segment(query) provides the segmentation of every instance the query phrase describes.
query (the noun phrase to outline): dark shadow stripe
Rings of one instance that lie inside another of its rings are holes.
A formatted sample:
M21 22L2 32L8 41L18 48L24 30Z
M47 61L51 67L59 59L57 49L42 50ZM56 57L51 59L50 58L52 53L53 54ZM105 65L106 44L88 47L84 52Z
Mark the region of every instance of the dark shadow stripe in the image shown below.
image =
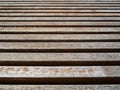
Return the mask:
M0 61L0 66L120 66L120 61L113 61L115 60L111 61L107 60L103 61L98 60L96 61L91 61L93 60L89 61L91 60L85 61L84 60L82 61L83 60L78 61L72 60L74 61L46 61L42 60L44 61L38 61L40 60L36 61L32 60L34 61L11 61L7 60L9 61L5 60L7 61Z
M114 49L115 48L110 48L102 49L103 48L99 49L95 48L97 49L81 49L77 48L79 49L0 49L0 53L119 53L120 52L120 48Z
M71 77L67 78L65 77L61 78L63 77L59 77L53 78L54 77L48 78L36 78L38 77L34 78L29 78L31 77L25 78L20 78L10 77L6 77L2 78L1 76L0 80L0 84L9 84L14 85L12 84L29 85L27 84L32 85L32 84L34 85L38 84L40 85L44 85L42 84L47 85L45 84L49 85L47 84L52 85L75 85L79 84L77 85L84 84L92 85L97 84L102 84L100 85L105 84L120 84L120 77L80 77L82 78L78 77L79 78L75 77Z
M120 32L118 31L97 31L91 32L93 31L89 32L91 31L84 32L84 31L79 32L75 31L77 32L73 31L69 31L71 32L67 31L56 31L58 32L53 31L49 32L49 31L42 32L36 31L38 32L30 31L31 32L27 31L26 32L24 31L19 31L21 32L13 31L0 31L0 34L54 34L52 35L57 34L120 34Z
M62 40L25 40L24 38L24 40L10 39L0 39L0 42L25 42L23 43L28 42L32 42L30 43L39 42L43 42L41 43L48 42L120 42L120 39L98 39L94 40L96 39L84 40L72 40L68 39L64 40L66 39Z

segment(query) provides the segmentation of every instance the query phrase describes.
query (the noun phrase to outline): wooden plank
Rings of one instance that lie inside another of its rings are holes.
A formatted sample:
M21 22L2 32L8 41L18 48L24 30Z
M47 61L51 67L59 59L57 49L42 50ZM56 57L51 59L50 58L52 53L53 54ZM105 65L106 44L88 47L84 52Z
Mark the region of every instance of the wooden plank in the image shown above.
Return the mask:
M25 43L21 42L23 43L19 42L15 43L16 42L12 43L6 43L8 42L2 43L0 41L0 49L114 49L112 48L117 49L119 49L120 47L120 43L118 42L113 42L115 43L111 42L103 42L105 43L101 42L103 43L99 42L92 42L84 43L86 42L82 43L74 42L75 43L71 43L67 42L69 43L62 42L52 43L54 42L50 43L42 43L44 42L36 43Z
M0 71L1 69L0 76L1 77L109 77L120 76L120 66L102 66L104 67L97 66L93 66L79 67L75 67L71 66L69 67L65 66L47 67L38 66L40 67L36 66L38 67L30 67L26 66L28 67L23 66L25 67L21 66L23 67L15 66L17 67L13 66L0 66Z
M82 78L87 77L119 77L120 75L120 66L101 66L103 67L99 66L85 66L87 67L83 66L85 67L80 66L82 67L78 66L74 67L75 66L61 66L51 67L35 66L37 67L33 66L35 67L29 66L6 66L8 67L4 66L0 66L0 71L1 69L0 76L1 77L32 77L36 78L40 77L38 78L42 77L40 78L51 77L84 77Z
M0 77L0 83L5 84L38 84L70 84L74 83L75 84L85 84L92 83L90 84L101 83L109 83L113 84L114 83L118 84L120 80L119 76L120 74L118 73L120 69L120 67L118 66L110 67L112 66L105 66L103 67L99 66L75 67L72 66L68 67L64 66L60 67L29 67L21 66L23 67L15 66L1 66L0 69L1 70ZM106 69L111 69L112 67L112 70L108 70ZM90 79L90 83L89 81ZM2 81L3 80L5 81ZM69 81L66 81L67 80ZM96 81L97 80L99 81ZM106 81L107 80L109 81ZM112 81L114 82L111 82Z
M119 34L99 34L101 35L97 34L62 34L64 35L60 34L0 34L0 40L12 40L10 39L15 40L101 40L105 39L103 40L112 39L120 39L120 38Z
M9 10L11 9L7 10L2 10L1 8L0 13L6 13L11 12L9 13L13 12L18 13L16 12L22 13L20 12L24 13L22 12L26 13L30 12L28 13L44 13L42 12L46 13L44 12L49 13L51 13L49 12L54 13L54 12L61 13L65 12L68 13L72 13L70 12L76 13L87 12L91 13L89 12L100 12L109 13L107 12L111 13L120 12L119 8L118 10L81 10L83 9L79 10Z
M59 32L63 33L65 32L68 33L76 33L74 32L81 33L90 33L88 32L93 33L100 33L98 34L103 33L109 34L107 33L112 32L111 34L113 34L113 32L115 32L119 34L120 30L120 28L118 27L31 27L33 28L27 27L0 27L0 33L3 33L1 32L6 33L15 33L13 32L18 33L16 32L21 33L19 32L28 33L39 33L37 34L45 32L46 34L46 32L53 33L51 32L61 33Z
M0 53L0 61L119 61L120 58L120 54L118 53Z
M0 10L74 10L72 9L77 10L119 10L119 7L0 7Z
M27 17L31 17L29 16L34 17L41 17L46 16L44 17L49 16L47 17L51 16L55 16L53 17L58 16L62 17L60 16L65 17L63 16L68 17L72 17L70 16L74 17L72 16L77 17L88 17L86 16L91 17L99 17L97 16L102 17L112 17L110 18L115 17L117 18L118 17L119 19L120 13L61 13L63 12L59 13L9 13L5 12L7 13L0 13L0 17L21 17L19 16L24 17L22 16Z
M118 3L113 4L115 3L96 3L98 4L92 3L78 3L80 2L76 3L38 3L40 2L36 3L32 2L34 3L17 3L16 2L14 3L15 2L12 3L7 2L9 3L2 3L4 2L0 3L0 7L9 7L7 6L12 7L106 7L104 6L108 7L112 6L110 7L119 7L120 3L116 4Z
M102 27L106 26L110 27L113 26L111 27L116 26L117 28L120 24L120 22L119 22L115 21L117 22L112 22L108 21L104 22L100 21L102 22L95 22L97 21L91 22L90 21L88 22L89 21L85 22L80 21L82 22L68 22L70 21L64 22L66 21L58 22L53 21L39 22L41 21L37 22L27 22L23 21L19 22L20 21L16 22L13 22L13 20L10 22L0 22L0 27L26 27L24 26L28 27L26 26L31 27L42 27L46 26L44 27L48 26L52 27L50 26L59 26L57 27L62 26L70 26L68 27L73 26L102 26Z
M21 20L28 21L36 21L34 20L39 21L49 21L47 22L54 21L70 21L70 20L74 22L77 21L81 22L82 21L120 21L120 18L118 17L61 17L56 16L52 17L0 17L1 22L4 21L15 21L13 20L19 21L23 21Z
M40 67L42 66L36 67L27 67L29 66L25 67L26 66L22 67L16 66L17 67L13 66L0 66L0 71L1 69L0 76L1 77L32 77L36 78L40 77L38 78L42 77L40 78L51 77L100 77L115 76L119 76L119 74L116 74L112 73L112 75L110 74L112 71L109 74L108 76L106 72L104 72L104 68L100 67L96 67L98 66L94 67L94 66L92 67L88 66L90 67L72 67L74 66L68 67L64 66L60 67L61 66L57 67L58 66L54 67ZM119 72L119 69L118 70Z
M89 89L96 90L120 90L120 85L0 85L0 90L51 90L49 89L54 90L59 90L57 89L62 90L60 89L65 90L84 90L88 89L89 90Z

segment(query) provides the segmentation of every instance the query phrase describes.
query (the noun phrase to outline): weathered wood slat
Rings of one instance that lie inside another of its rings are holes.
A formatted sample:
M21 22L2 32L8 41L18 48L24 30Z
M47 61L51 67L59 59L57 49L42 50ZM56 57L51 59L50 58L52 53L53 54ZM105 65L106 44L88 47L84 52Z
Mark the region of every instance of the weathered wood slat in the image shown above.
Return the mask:
M0 34L0 40L12 40L10 39L15 40L101 40L105 39L103 40L112 39L120 39L120 38L119 34L99 34L101 35L97 34L63 34L65 35L59 34L36 34L38 35L34 34Z
M22 20L27 21L35 21L33 20L40 21L70 21L70 20L75 22L76 21L80 21L78 22L83 21L120 21L120 17L93 17L95 18L91 17L59 17L55 16L57 17L53 16L55 17L0 17L0 20L3 21L3 20L6 21L13 21L11 20L15 21L13 20L19 21L17 20L22 21Z
M120 43L118 42L113 42L115 43L111 42L107 42L101 43L97 42L91 43L93 42L87 43L74 43L76 42L72 43L67 42L69 43L62 43L64 42L58 43L42 43L44 42L36 43L22 43L18 42L16 43L0 43L0 49L112 49L110 48L114 49L112 48L117 49L119 49L120 47Z
M120 67L119 66L113 67L115 68L109 66L99 67L101 66L92 67L88 66L90 67L24 67L26 66L22 67L8 66L10 67L0 66L2 74L1 72L0 74L1 78L0 79L0 83L6 84L4 83L11 84L29 84L36 84L34 83L43 84L73 84L71 83L77 84L81 84L85 83L89 84L92 81L92 84L102 83L112 83L110 84L117 83L115 84L119 83L119 73L118 73L120 69L119 69ZM109 71L107 70L111 68L113 69ZM89 81L90 79L90 82ZM107 80L109 81L106 81ZM4 82L1 82L2 81Z
M73 66L69 67L64 66L60 67L40 67L42 66L38 67L28 67L10 66L4 67L6 66L0 66L0 71L1 69L0 76L1 77L19 77L17 78L22 77L32 77L36 78L39 77L43 78L48 77L103 77L114 76L118 76L120 75L116 73L112 73L111 75L112 70L109 72L105 71L107 72L104 72L104 68L100 67L71 67ZM109 73L109 75L106 74ZM119 72L119 69L118 70Z
M28 13L44 13L42 12L46 13L50 13L50 12L54 13L58 12L56 13L63 13L64 12L69 13L73 12L74 13L86 12L90 12L88 13L93 12L100 12L109 13L107 12L112 13L120 12L119 8L118 10L103 10L105 9L101 10L81 10L83 9L79 10L51 10L53 9L49 10L2 10L1 8L0 13L6 13L11 12L9 13L13 12L17 13L17 12L21 13L20 12L24 13L22 12L26 13L30 12Z
M0 13L0 17L41 17L46 16L44 17L49 16L55 16L53 17L57 16L61 17L59 16L66 17L71 17L69 16L76 17L88 17L86 16L91 17L112 17L110 18L115 17L116 17L116 18L120 16L120 13L9 13L5 12L7 13Z
M119 10L120 8L120 7L0 7L0 10L74 10L72 9L77 10Z
M45 66L47 67L38 66L40 67L36 66L36 67L25 66L27 67L23 66L25 67L21 66L23 67L15 66L0 66L0 71L1 69L0 76L1 77L32 77L36 78L39 77L43 78L48 77L84 77L82 78L87 77L113 77L117 76L116 77L120 76L120 66L101 66L103 67L98 66L94 66L80 67L76 66L76 67L71 66L67 67L69 66L63 66L49 67Z
M27 33L32 33L30 34L35 33L40 34L38 33L50 32L48 34L52 33L53 32L58 33L62 32L60 33L66 33L64 32L68 33L72 33L72 35L74 31L75 34L79 33L77 34L82 33L90 33L88 32L93 33L98 33L98 31L100 35L100 33L104 33L108 34L109 32L113 32L111 33L112 35L114 31L115 33L116 32L118 35L120 31L120 27L31 27L33 28L27 27L0 27L0 33L3 33L1 32L6 33L15 33L13 32L18 33L19 33L23 32L24 34ZM75 33L76 32L78 33Z
M104 21L99 22L95 21L91 22L92 21L82 22L83 21L79 22L69 22L69 20L65 22L66 21L59 22L61 21L55 21L57 22L53 21L48 21L44 22L43 20L43 22L39 21L38 22L34 21L31 22L27 21L29 22L24 21L18 22L20 21L16 21L10 20L12 21L6 21L8 22L3 21L5 22L0 22L0 26L3 27L18 27L16 26L21 27L26 27L24 26L28 27L26 26L31 27L40 27L44 26L42 27L47 26L59 26L57 27L62 26L74 26L72 27L77 26L100 26L105 27L103 26L112 27L110 26L114 27L113 26L119 27L120 23L120 22L115 21L115 22L110 21L112 22L109 21L103 22Z
M68 90L79 90L77 89L82 90L90 89L95 90L111 90L109 89L114 90L119 90L120 89L120 85L0 85L0 89L3 90L10 90L8 89L13 90L34 90L32 89L37 90L51 90L49 89L56 90L56 89L59 90L57 89Z
M17 4L19 3L15 4L8 4L0 3L0 7L9 7L7 6L12 7L119 7L120 4L107 4L109 3L105 4L77 4L79 3L73 4L67 4L61 3L63 4L56 3L58 4L54 3L56 4L52 3L54 4L50 3L46 4L42 3L43 4L39 3L33 4L35 3L31 4Z
M0 61L119 61L120 58L120 54L118 53L0 53Z

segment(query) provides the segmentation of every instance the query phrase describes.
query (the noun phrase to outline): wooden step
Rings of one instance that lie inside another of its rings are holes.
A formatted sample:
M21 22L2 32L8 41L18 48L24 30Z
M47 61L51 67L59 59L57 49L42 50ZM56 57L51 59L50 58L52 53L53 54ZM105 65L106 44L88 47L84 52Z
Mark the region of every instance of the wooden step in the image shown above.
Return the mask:
M14 53L0 53L0 61L82 61L80 60L85 61L119 61L120 55L119 53L18 53L12 52Z
M12 66L7 67L4 66L0 67L1 71L0 76L0 83L4 83L11 84L11 83L18 84L32 84L36 83L43 84L55 84L57 81L57 84L72 84L74 81L74 84L80 84L87 83L89 84L91 80L92 81L93 81L92 83L98 82L96 83L102 83L100 82L106 83L106 80L109 80L114 82L108 82L110 83L117 82L119 81L113 81L116 80L118 79L114 77L119 77L120 74L113 71L115 71L119 72L120 68L119 66L115 67L109 67L111 66L103 67L71 67L16 67ZM96 80L98 80L99 81L94 81ZM100 80L101 78L102 80L102 81ZM90 81L88 81L89 79ZM112 70L109 70L110 69ZM3 80L5 81L2 81ZM69 81L66 81L67 80ZM15 82L16 81L18 82ZM30 82L31 81L33 82Z
M79 90L77 89L86 90L92 90L90 89L98 90L102 89L107 90L119 90L120 86L120 78L120 1L118 0L71 0L4 0L0 0L0 85L0 90L5 90L9 89L16 90L30 90L34 89L41 90L46 90L50 89L54 90L58 89L69 90ZM27 85L25 86L19 86L21 85ZM41 86L43 85L49 85L47 86ZM112 85L105 85L110 84ZM54 86L59 85L61 86Z

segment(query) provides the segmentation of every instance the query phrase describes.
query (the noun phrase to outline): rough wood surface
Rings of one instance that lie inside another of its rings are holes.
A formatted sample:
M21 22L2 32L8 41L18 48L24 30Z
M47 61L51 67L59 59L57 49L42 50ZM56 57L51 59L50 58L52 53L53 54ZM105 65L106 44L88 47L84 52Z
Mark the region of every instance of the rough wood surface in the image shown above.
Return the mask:
M43 32L64 32L62 33L67 32L69 33L74 32L78 33L82 32L83 33L90 32L94 33L95 32L99 32L100 33L101 32L106 33L113 32L111 33L112 35L114 31L115 33L116 31L119 35L120 27L31 27L33 28L29 27L0 27L0 33L3 32L9 32L7 33L12 32L31 32L29 33L34 32L38 33Z
M16 66L17 67L13 66L0 66L0 77L25 77L23 78L30 77L36 78L40 77L39 78L58 77L83 77L81 78L88 77L119 77L120 75L120 67L118 66L102 66L104 67L96 66L81 67L77 66L79 67L75 66L77 67L69 66L70 67L65 66L47 67L48 66L44 67L40 67L42 66L36 67L26 67L28 66L24 67L26 66L22 67Z
M82 61L80 60L85 61L119 61L120 57L120 54L118 53L0 53L0 61Z
M40 90L59 90L57 89L69 90L67 89L74 90L119 90L120 86L118 85L106 85L102 86L98 85L94 86L79 85L73 86L63 86L66 84L120 84L120 22L120 1L118 0L73 0L33 0L0 0L0 84L62 84L64 85L59 86L42 86L38 85L34 86L8 86L10 85L4 86L0 85L0 90L21 90L19 89L28 90L33 90L31 89Z
M20 89L25 90L120 90L120 85L0 85L0 90L22 90Z
M71 42L64 43L66 42L56 42L58 43L53 42L47 43L49 42L44 43L46 42L43 43L39 42L40 43L36 42L32 43L26 42L27 43L21 42L17 42L9 43L11 42L7 43L9 42L3 42L1 43L0 44L0 49L77 49L75 48L80 49L111 49L115 48L116 49L120 49L120 43L118 42L113 42L115 43L111 42L103 42L105 43L101 42L103 43L99 42L87 42L89 43L83 42L84 43L75 42L71 43L73 42L69 43Z
M104 40L102 39L106 40L115 39L120 39L120 38L119 34L77 34L77 31L76 34L63 34L65 35L61 34L26 34L28 35L24 34L0 34L0 40L12 40L10 39L15 40Z

